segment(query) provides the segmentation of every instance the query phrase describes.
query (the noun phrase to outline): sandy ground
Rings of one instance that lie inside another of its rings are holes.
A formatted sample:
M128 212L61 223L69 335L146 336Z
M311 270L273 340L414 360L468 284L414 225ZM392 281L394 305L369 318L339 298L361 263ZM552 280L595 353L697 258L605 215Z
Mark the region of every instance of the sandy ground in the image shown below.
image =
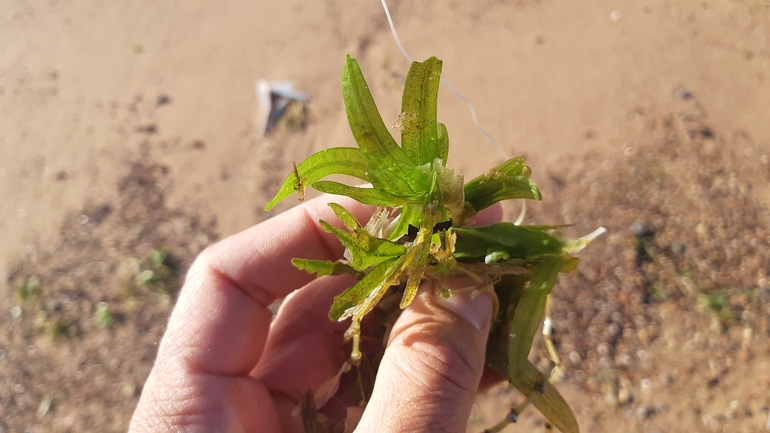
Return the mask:
M387 124L398 116L402 82L408 64L394 44L378 1L278 1L213 3L204 1L164 2L145 0L118 3L77 0L8 0L0 4L0 272L8 276L0 294L4 327L14 336L0 342L2 381L0 426L15 431L89 431L95 426L73 417L86 405L96 414L102 407L92 401L110 393L94 389L53 410L34 415L51 392L41 388L24 399L16 386L38 373L17 366L44 354L56 360L56 344L65 344L76 355L80 339L84 347L104 345L105 339L146 337L139 346L147 353L131 362L142 365L122 374L113 416L101 426L103 431L122 431L151 361L169 306L160 303L154 313L135 320L135 307L126 307L117 330L99 331L84 327L64 343L52 344L27 335L33 321L16 323L10 317L19 277L38 273L55 296L63 270L44 266L43 260L91 272L85 264L99 262L116 272L129 257L139 262L155 247L174 251L180 271L208 241L242 230L272 214L260 210L292 163L321 148L352 144L340 95L340 68L347 52L358 58ZM766 1L595 1L591 5L540 0L487 1L438 4L393 1L391 5L403 44L416 60L434 55L444 60L444 77L474 103L481 124L501 142L508 154L527 156L546 199L557 197L572 208L590 189L559 196L560 180L605 174L606 162L648 145L667 146L667 118L678 124L677 137L695 146L672 161L666 170L685 173L685 161L706 145L745 156L719 173L755 173L745 204L763 216L770 196L765 169L770 138L770 9ZM280 131L264 139L257 129L254 81L258 78L290 80L310 97L307 128L300 132ZM442 88L439 117L448 127L453 145L449 163L470 177L504 158L476 128L462 102ZM564 387L574 395L585 431L669 431L636 416L638 407L601 404L608 391L601 386L579 386L577 381ZM745 390L738 386L745 375L768 378L768 366L755 355L753 363L725 373L737 396L716 398L726 409L706 408L679 432L731 425L724 412ZM120 287L96 286L67 294L87 313L100 301L121 302ZM134 217L91 229L88 247L75 248L73 239L98 219L100 206L134 210ZM645 401L646 410L675 421L692 403L672 397L663 402ZM106 227L125 227L152 220L153 229L128 241L123 231L107 231ZM644 368L655 378L678 358L660 347L660 359ZM756 431L769 403L765 399L736 431ZM96 350L72 365L73 373L109 362ZM683 382L670 395L696 393ZM109 238L112 260L98 259ZM159 200L161 213L147 206L147 196ZM756 270L744 289L761 286ZM648 316L663 324L657 303ZM53 378L44 381L49 388L67 386ZM585 220L584 232L594 229L592 220ZM594 181L613 186L614 177ZM576 214L552 208L565 218ZM645 206L635 208L644 220ZM759 332L760 348L768 338Z
M399 82L408 66L388 34L379 2L230 2L225 6L195 1L176 3L148 1L114 4L85 1L10 1L2 5L0 77L0 174L0 236L4 239L0 262L34 232L48 241L64 210L79 206L84 197L110 192L124 162L147 137L134 132L152 124L164 144L155 155L176 173L175 200L198 197L216 211L222 233L232 233L253 223L264 195L258 186L266 175L261 165L280 151L280 162L300 159L314 150L335 145L352 145L340 99L339 71L346 52L358 57L371 82L382 112L397 116L400 97ZM708 107L715 129L761 143L770 141L767 117L770 106L770 59L767 8L753 2L596 2L592 5L566 5L551 1L487 2L439 6L408 2L392 4L403 42L415 59L435 55L445 61L444 76L475 104L480 121L511 153L531 155L540 166L556 158L581 154L590 149L619 149L644 128L639 115L665 112L677 103L676 91L687 90ZM255 78L289 79L313 98L307 132L275 142L259 139L255 129ZM464 105L445 90L441 97L441 116L452 134L454 166L475 175L501 156L474 128ZM156 108L156 97L167 94L172 103ZM192 145L198 140L205 144L198 152ZM611 12L620 11L620 20L612 21ZM222 173L229 173L229 182L221 184Z

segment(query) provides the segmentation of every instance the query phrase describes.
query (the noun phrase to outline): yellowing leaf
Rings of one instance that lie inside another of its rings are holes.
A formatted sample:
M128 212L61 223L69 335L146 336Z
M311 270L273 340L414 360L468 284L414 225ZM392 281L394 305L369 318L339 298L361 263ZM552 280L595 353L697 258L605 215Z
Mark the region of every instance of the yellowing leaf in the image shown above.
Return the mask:
M338 261L336 262L318 260L300 259L294 258L291 263L298 268L306 271L309 273L316 273L318 277L329 275L335 276L337 275L348 274L355 275L360 272L347 264Z

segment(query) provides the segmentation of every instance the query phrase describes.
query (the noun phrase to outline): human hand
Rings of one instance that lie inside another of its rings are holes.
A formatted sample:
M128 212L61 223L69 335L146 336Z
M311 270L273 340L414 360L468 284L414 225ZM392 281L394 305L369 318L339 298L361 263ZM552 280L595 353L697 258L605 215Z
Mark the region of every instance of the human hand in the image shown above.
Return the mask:
M317 220L336 221L328 202L340 202L362 222L368 218L371 208L343 198L325 196L306 203L215 244L203 252L192 265L159 348L157 360L148 379L130 425L130 432L166 431L279 432L304 432L300 417L292 415L304 390L316 390L338 372L344 344L343 334L348 324L331 322L327 315L334 296L354 283L353 277L317 278L293 267L291 259L297 257L325 260L340 259L344 250L335 237L322 231ZM391 331L388 347L381 361L373 393L358 427L358 431L396 432L449 431L464 432L482 373L493 302L489 296L456 295L446 299L436 296L429 284L424 284L414 302L401 315ZM475 219L486 224L500 219L499 206ZM275 299L286 298L274 321L268 307Z

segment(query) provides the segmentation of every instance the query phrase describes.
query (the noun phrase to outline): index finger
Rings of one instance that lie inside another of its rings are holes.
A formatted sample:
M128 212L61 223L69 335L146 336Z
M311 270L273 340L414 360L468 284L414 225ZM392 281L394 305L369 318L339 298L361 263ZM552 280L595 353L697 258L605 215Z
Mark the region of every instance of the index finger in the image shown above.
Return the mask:
M333 234L324 232L318 220L325 220L336 226L341 225L328 203L338 203L350 211L364 225L373 211L373 207L362 204L346 197L325 195L304 203L233 236L227 238L211 246L207 252L207 265L213 268L237 285L263 304L268 305L276 299L283 298L292 291L312 281L315 277L291 265L291 258L302 258L322 260L335 260L341 258L344 248Z

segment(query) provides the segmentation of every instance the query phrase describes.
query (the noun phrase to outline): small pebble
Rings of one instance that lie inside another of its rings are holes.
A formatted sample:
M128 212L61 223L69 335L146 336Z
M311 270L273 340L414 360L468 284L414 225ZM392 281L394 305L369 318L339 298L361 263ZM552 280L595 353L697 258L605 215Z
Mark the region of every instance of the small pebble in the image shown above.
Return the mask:
M617 407L619 402L617 396L612 392L606 392L604 396L604 400L608 407L613 408Z
M671 385L674 381L673 377L669 374L664 372L660 372L659 377L660 381L666 385Z
M618 398L618 404L620 405L624 405L631 402L632 400L632 394L630 390L626 387L624 387L619 390L617 400Z
M130 397L134 396L136 388L134 384L126 382L121 382L119 386L121 394L125 397Z
M23 312L22 308L19 306L15 306L11 308L11 314L13 319L18 321L19 319L20 321Z
M630 229L635 236L640 237L650 236L650 235L654 234L653 230L645 223L640 221L636 221L629 226Z
M171 101L170 97L166 95L159 95L156 99L156 106L161 106L170 103Z
M53 313L59 311L61 311L62 307L62 303L57 300L53 299L47 299L45 303L45 308L48 313Z
M691 92L684 88L679 88L675 93L677 97L683 100L688 100L692 98L693 96Z
M52 403L52 399L49 397L45 397L40 403L37 410L36 415L38 419L40 419L44 417L48 412L50 408Z
M645 406L640 406L636 411L636 417L639 421L643 421L647 419L648 419L651 414L651 411Z

